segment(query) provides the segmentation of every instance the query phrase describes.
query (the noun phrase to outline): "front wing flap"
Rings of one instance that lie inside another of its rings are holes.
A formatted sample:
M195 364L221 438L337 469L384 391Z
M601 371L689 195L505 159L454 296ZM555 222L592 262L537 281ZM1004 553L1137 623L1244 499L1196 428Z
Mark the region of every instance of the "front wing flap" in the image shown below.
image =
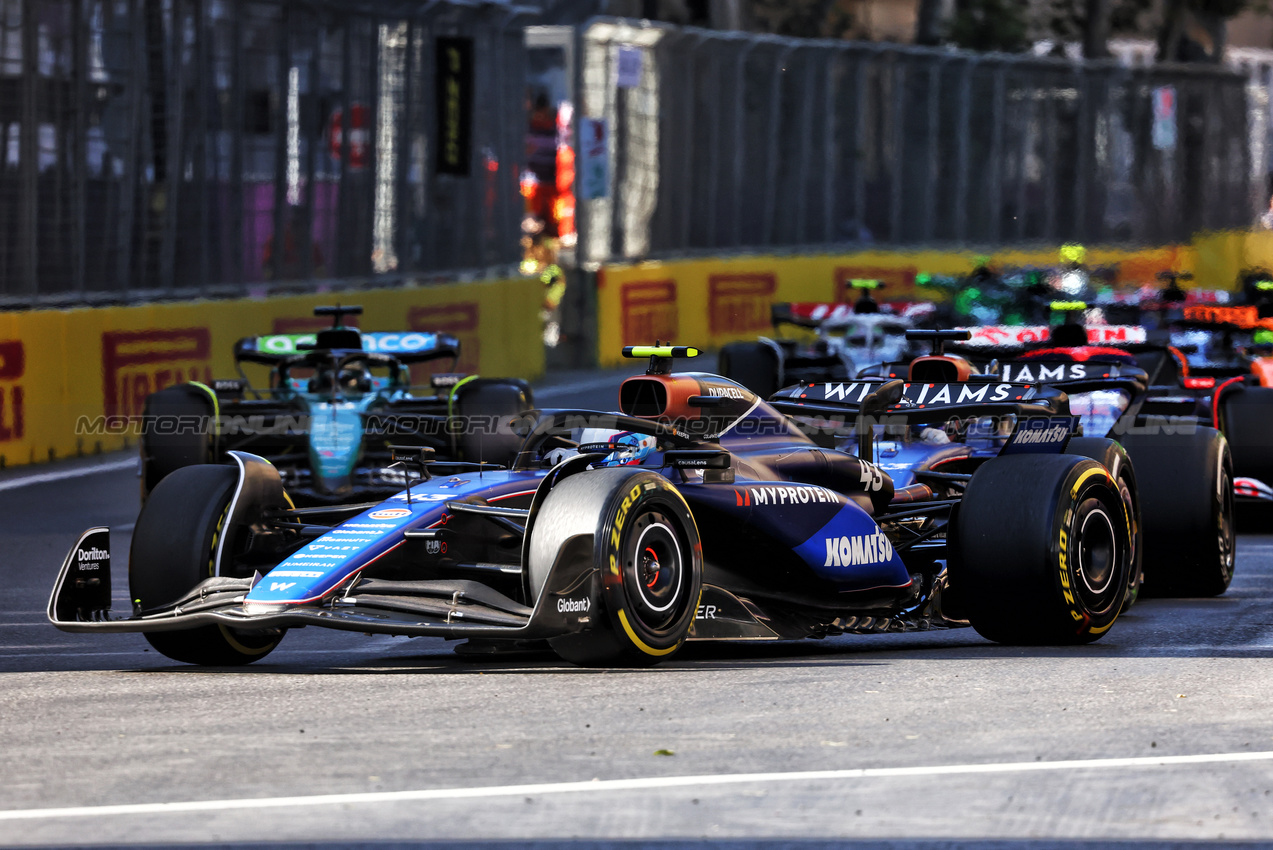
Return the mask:
M314 626L353 631L410 636L542 638L574 633L590 628L598 616L601 597L600 570L590 563L562 559L553 569L533 610L476 581L389 581L355 578L320 601L306 604L274 604L248 603L245 597L262 575L245 578L214 577L203 581L182 598L161 609L135 612L125 617L110 616L109 529L98 527L85 532L67 555L50 598L46 616L53 625L66 632L152 632L185 630L207 625L223 625L247 631Z

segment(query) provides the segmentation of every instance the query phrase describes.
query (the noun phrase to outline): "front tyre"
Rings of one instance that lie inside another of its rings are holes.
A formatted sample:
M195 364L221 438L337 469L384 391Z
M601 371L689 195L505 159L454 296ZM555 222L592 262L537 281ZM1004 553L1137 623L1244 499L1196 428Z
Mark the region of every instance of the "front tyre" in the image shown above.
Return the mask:
M1113 625L1123 607L1131 569L1131 530L1116 483L1101 463L1069 455L999 457L986 462L972 477L955 519L950 570L951 585L965 605L970 623L981 635L997 642L1026 645L1075 645L1097 640Z
M1134 468L1123 446L1111 439L1099 437L1075 437L1070 440L1065 454L1087 457L1102 463L1116 483L1126 516L1126 521L1132 528L1130 565L1124 606L1124 611L1131 607L1138 598L1143 581L1143 532L1138 488Z
M668 480L648 470L616 468L578 473L558 483L546 497L532 531L530 567L532 587L538 594L560 551L583 534L592 534L591 557L601 571L604 614L592 630L549 639L550 646L563 659L581 665L648 666L670 658L681 648L693 624L701 592L702 553L696 526L684 499Z
M129 582L131 597L144 611L169 606L214 573L217 545L221 534L234 532L225 528L231 500L240 476L235 466L199 465L177 469L159 482L138 517L130 553ZM281 631L250 632L215 624L186 630L143 633L150 645L170 659L193 664L216 666L244 665L263 657L275 648L283 637Z

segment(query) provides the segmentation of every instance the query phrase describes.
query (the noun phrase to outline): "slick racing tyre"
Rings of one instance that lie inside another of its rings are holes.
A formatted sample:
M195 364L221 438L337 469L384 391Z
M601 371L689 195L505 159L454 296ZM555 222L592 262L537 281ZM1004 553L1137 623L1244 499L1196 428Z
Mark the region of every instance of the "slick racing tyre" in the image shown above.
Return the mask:
M491 378L473 378L463 380L452 389L450 409L452 417L451 432L454 436L456 457L467 462L485 462L511 466L522 443L522 438L513 431L510 422L521 414L533 407L532 394L529 384L519 379Z
M162 479L177 469L193 465L216 462L215 443L217 403L214 391L201 385L183 384L161 390L147 397L143 412L144 431L140 441L142 464L142 493L143 501Z
M1066 450L1067 454L1091 458L1105 466L1117 484L1127 519L1132 529L1129 580L1123 610L1131 607L1138 597L1143 579L1143 533L1140 512L1140 504L1135 472L1125 449L1118 443L1107 438L1091 437L1077 437L1071 439Z
M614 468L580 472L558 483L547 495L530 532L529 567L531 591L537 599L547 592L546 581L555 563L574 549L577 557L587 557L600 571L603 611L591 617L591 630L549 639L550 646L561 658L579 665L648 666L670 658L679 650L693 625L701 591L702 553L696 525L685 501L669 481L656 473L637 469Z
M780 367L778 353L770 346L760 342L735 342L723 346L718 357L718 367L720 375L745 386L762 399L767 399L780 388Z
M1118 487L1104 466L1092 460L1064 454L1007 456L989 460L974 473L955 517L949 570L951 587L962 601L971 625L984 637L1002 643L1029 645L1077 645L1098 639L1112 626L1123 607L1131 564L1131 533Z
M1228 442L1219 431L1201 426L1191 434L1127 435L1121 439L1134 465L1140 486L1142 518L1144 529L1144 595L1160 597L1220 596L1228 588L1234 573L1236 533L1234 511L1233 462Z
M1220 419L1221 428L1230 446L1235 475L1253 478L1273 487L1273 389L1264 387L1244 387L1236 391L1229 391L1222 397Z
M159 483L137 519L130 555L129 582L131 597L144 612L171 604L212 574L220 534L234 534L235 530L224 528L239 474L234 466L200 465L178 469ZM143 633L147 641L159 652L173 660L194 664L221 666L246 664L263 657L275 648L283 636L281 631L246 632L215 624L186 630ZM227 540L228 547L236 541Z

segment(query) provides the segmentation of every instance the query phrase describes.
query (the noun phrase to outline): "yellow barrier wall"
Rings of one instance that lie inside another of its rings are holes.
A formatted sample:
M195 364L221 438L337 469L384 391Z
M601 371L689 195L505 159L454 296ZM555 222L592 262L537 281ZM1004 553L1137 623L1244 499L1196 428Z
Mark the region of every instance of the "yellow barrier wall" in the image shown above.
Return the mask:
M413 330L449 332L461 339L460 370L485 374L532 378L542 374L544 359L539 313L543 288L536 280L522 279L258 299L169 303L140 306L0 313L0 467L123 448L127 444L125 434L75 435L78 418L140 414L146 394L182 381L235 376L232 348L238 338L260 334L308 332L329 325L330 320L313 318L312 307L330 303L359 304L365 309L357 324L368 330ZM256 384L263 371L249 373Z
M917 251L913 252L864 251L845 255L807 256L761 256L644 263L605 267L598 275L598 357L603 366L618 364L623 345L654 343L656 339L712 349L730 341L748 339L770 331L770 303L777 301L844 301L846 281L856 278L876 278L886 283L880 298L933 298L934 292L915 287L916 274L959 275L972 270L976 252ZM1117 266L1120 284L1154 283L1158 272L1168 269L1195 273L1194 286L1216 289L1233 289L1239 270L1259 264L1273 269L1273 232L1204 234L1189 245L1134 250L1090 248L1085 256L1088 267ZM991 266L1055 265L1058 261L1057 249L1001 250L990 255Z

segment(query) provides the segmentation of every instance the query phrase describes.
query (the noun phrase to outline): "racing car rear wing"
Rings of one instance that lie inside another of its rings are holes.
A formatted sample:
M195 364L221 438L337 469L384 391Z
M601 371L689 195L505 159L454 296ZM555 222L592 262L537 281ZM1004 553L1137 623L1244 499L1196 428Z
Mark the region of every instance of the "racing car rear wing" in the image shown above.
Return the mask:
M784 324L809 329L817 329L824 326L843 326L849 324L873 325L889 327L899 331L912 327L916 314L928 312L917 308L928 305L907 303L903 312L887 312L865 313L855 311L853 303L807 302L779 302L771 304L771 323L776 328Z
M1032 383L1043 383L1071 394L1108 390L1124 390L1133 394L1144 392L1149 386L1149 374L1140 367L1123 364L1035 360L1004 361L1000 366L999 376L1006 381Z
M352 329L340 329L341 337L337 345L332 345L331 331L303 334L280 334L241 338L234 346L234 356L237 362L251 362L274 366L304 353L327 350L360 350L392 356L404 364L420 363L442 358L457 360L460 354L460 340L449 334L418 331L396 332L359 332ZM357 347L353 343L354 334L359 338Z
M1050 421L1069 416L1068 397L1064 391L1052 387L991 381L974 381L958 383L910 383L897 379L887 381L864 379L852 382L797 385L781 390L769 399L769 404L778 411L792 416L837 417L852 415L858 417L855 429L859 443L858 452L861 457L871 457L873 429L868 426L870 417L885 415L901 424L916 425L944 423L954 418L969 419L986 416L1015 416L1019 420L1037 419Z

